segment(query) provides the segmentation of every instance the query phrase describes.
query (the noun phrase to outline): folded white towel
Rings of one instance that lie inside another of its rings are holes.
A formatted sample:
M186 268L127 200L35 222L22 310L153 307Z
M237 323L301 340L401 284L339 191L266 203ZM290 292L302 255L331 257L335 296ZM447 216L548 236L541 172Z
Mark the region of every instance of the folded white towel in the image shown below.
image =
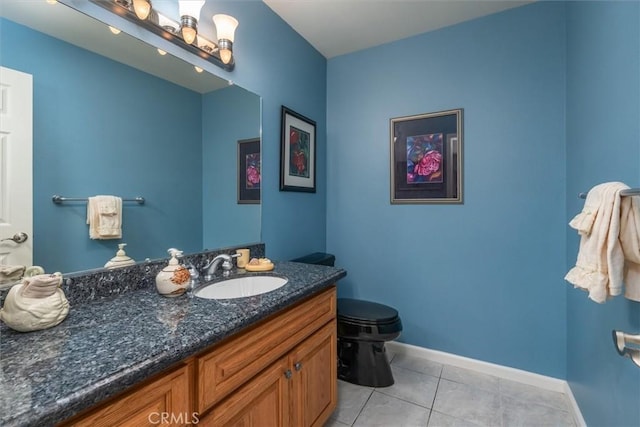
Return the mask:
M89 233L91 239L118 239L122 237L122 232L121 228L122 220L122 198L113 196L96 196L89 197L87 207L87 224L89 224Z
M589 298L598 303L604 303L607 299L622 294L623 282L626 286L625 295L640 298L640 219L640 211L634 197L621 197L619 191L630 188L621 182L611 182L598 185L589 191L582 211L571 220L570 226L578 231L581 236L579 251L576 264L564 278L574 285L589 292Z

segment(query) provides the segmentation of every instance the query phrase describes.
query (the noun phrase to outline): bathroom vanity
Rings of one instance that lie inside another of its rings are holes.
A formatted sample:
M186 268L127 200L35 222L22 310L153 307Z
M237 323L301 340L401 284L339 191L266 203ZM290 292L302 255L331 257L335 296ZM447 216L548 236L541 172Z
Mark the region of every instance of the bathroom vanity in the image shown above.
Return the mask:
M275 291L252 297L229 300L211 300L184 297L164 298L149 286L72 307L69 317L56 328L27 334L16 333L2 325L0 395L1 425L142 425L153 424L190 425L277 425L306 426L323 425L336 406L336 282L347 274L339 268L284 262L278 264L272 274L288 277L290 283Z

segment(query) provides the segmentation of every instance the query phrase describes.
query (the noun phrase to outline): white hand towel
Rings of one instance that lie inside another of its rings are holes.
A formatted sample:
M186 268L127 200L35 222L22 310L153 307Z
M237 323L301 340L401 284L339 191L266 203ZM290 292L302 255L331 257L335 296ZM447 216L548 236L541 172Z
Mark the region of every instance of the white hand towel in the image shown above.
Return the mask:
M96 196L88 198L87 211L87 224L89 224L89 233L91 239L120 239L122 236L121 223L122 225L122 199L114 196Z
M580 245L576 265L566 274L565 279L574 285L589 292L589 298L598 303L604 303L608 298L621 294L623 284L625 259L620 241L621 196L619 191L630 188L621 182L612 182L599 185L590 190L585 201L585 208L592 209L597 206L595 217L590 225L591 220L585 220L585 215L580 220L580 215L586 214L585 210L571 221L570 225L578 230L581 236Z
M572 228L576 229L580 235L586 235L590 234L594 223L602 202L603 193L607 186L595 186L588 194L582 211L571 220L569 224Z
M640 199L635 196L627 196L622 199L620 235L620 241L624 255L625 260L624 279L625 290L624 296L631 300L640 302Z

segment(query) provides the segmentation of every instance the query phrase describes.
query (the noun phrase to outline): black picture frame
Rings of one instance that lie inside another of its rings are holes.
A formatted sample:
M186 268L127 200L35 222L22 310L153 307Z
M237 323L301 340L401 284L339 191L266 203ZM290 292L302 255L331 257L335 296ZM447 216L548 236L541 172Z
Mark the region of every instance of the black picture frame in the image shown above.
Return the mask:
M281 145L280 168L280 191L291 191L316 193L316 122L282 105L281 116Z
M390 190L391 204L427 204L432 203L463 204L463 109L454 109L444 111L394 118L390 119Z
M252 138L238 141L238 165L237 204L261 204L261 159L260 138Z

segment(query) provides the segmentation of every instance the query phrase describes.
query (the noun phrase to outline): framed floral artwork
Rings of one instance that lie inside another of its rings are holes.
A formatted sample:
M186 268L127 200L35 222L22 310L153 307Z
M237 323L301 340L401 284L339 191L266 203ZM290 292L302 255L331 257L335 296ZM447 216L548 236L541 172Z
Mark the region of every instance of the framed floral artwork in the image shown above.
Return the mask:
M280 179L280 191L316 192L316 173L315 169L316 163L316 122L282 106L281 126L281 156Z
M261 161L260 138L255 138L251 139L243 140L238 141L238 191L237 204L260 204L261 200Z
M390 148L391 204L449 203L454 204L463 204L462 192L463 128L463 109L454 109L445 111L395 118L390 119Z

